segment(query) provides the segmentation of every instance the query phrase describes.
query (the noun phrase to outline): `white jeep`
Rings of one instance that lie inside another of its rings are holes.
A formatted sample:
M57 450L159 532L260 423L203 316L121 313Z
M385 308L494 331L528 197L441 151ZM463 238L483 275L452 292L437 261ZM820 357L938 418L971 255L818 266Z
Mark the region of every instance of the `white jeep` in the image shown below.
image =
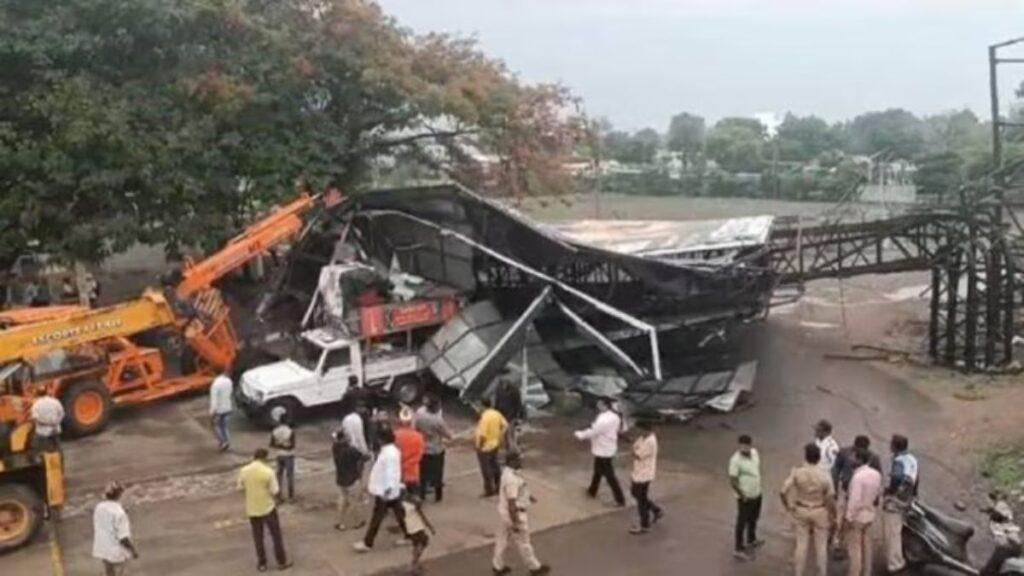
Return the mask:
M301 333L301 351L293 357L250 369L242 374L237 392L237 400L248 415L268 423L272 412L281 407L294 420L303 409L341 402L350 391L363 388L374 389L389 393L400 403L412 404L422 395L422 383L418 377L423 365L419 355L413 351L397 350L386 344L371 345L367 351L363 343L331 328L319 328Z

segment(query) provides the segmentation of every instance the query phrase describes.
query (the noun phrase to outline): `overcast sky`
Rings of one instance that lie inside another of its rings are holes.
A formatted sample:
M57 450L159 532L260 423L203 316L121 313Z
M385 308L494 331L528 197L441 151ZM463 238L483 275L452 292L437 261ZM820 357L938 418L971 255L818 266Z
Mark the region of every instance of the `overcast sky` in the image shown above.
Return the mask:
M633 129L649 126L664 131L672 114L683 110L699 113L711 120L725 116L776 113L816 114L831 120L849 118L867 110L901 106L920 114L968 106L981 115L988 115L987 44L1024 35L1024 0L401 0L377 0L398 22L419 32L440 31L477 37L486 52L502 59L524 79L534 81L561 81L583 97L589 114L608 117L617 126ZM1005 85L1015 79L1008 69ZM1023 65L1015 80L1024 77Z

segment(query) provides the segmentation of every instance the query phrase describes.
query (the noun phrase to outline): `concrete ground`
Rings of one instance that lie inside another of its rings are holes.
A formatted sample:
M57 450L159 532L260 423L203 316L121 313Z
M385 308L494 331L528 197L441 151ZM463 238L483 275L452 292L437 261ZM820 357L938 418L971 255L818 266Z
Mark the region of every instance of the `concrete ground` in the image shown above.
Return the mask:
M868 433L879 448L894 431L908 434L922 460L925 499L950 511L952 500L972 498L974 477L968 418L985 406L951 403L944 388L922 386L891 366L825 359L824 353L849 352L850 341L881 336L896 319L924 304L909 298L884 298L885 282L846 287L841 296L847 307L836 307L835 285L821 285L804 304L782 310L742 339L744 347L761 361L752 402L736 413L703 417L689 424L662 426L660 474L653 495L664 503L669 516L649 535L634 538L626 533L634 510L617 510L583 496L590 461L585 447L573 441L569 432L586 417L537 420L537 429L525 438L527 476L539 501L531 517L539 553L562 574L640 574L774 575L789 573L789 527L775 494L789 468L797 463L815 420L830 418L843 444L859 433ZM71 502L51 544L45 537L26 549L0 559L0 575L99 574L91 553L90 509L102 484L113 477L132 484L125 499L142 556L125 574L218 576L255 573L251 541L234 481L235 471L267 436L241 419L235 421L232 453L219 454L206 424L205 397L195 397L123 413L104 434L68 444ZM409 557L407 548L394 549L391 535L383 535L375 553L357 557L349 548L359 535L333 532L333 481L328 452L328 433L338 422L332 413L324 410L300 427L299 500L281 508L287 546L296 563L291 574L314 576L372 574L401 568ZM449 450L447 502L426 509L439 531L427 553L430 574L489 574L488 549L497 519L493 501L478 498L481 489L470 445L462 439ZM761 530L769 542L754 563L738 564L730 557L733 503L723 472L739 433L753 434L764 461L766 497ZM454 426L466 435L471 425L467 412L454 406L447 411ZM620 478L626 478L628 462L623 454L618 461Z
M791 574L792 533L776 492L792 465L797 465L811 433L811 424L824 416L834 422L837 439L846 444L857 433L868 433L877 447L894 432L903 431L924 445L918 452L927 481L922 497L952 512L950 502L967 492L971 478L947 463L944 451L934 445L944 421L936 403L910 388L907 383L863 363L833 363L822 358L822 351L837 349L818 335L805 334L793 325L773 321L755 338L761 363L753 406L735 414L703 418L688 426L664 429L660 433L662 461L674 466L684 465L699 476L698 487L677 497L661 497L667 517L646 536L631 536L627 532L636 512L631 509L542 532L534 537L539 556L560 574L684 574L752 576ZM754 562L738 563L730 556L735 503L724 476L726 463L739 433L751 433L760 451L765 473L765 499L760 534L768 541ZM429 573L456 576L486 573L491 549L482 549L445 557L428 565ZM837 562L828 569L831 575L845 574L845 565ZM661 476L656 484L660 491L673 484L673 479ZM885 573L878 565L875 574Z

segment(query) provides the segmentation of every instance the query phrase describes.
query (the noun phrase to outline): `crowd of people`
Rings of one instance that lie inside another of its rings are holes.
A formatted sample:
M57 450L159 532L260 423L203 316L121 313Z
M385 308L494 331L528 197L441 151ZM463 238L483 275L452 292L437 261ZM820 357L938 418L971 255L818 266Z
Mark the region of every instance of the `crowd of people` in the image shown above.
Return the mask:
M878 517L882 517L886 567L891 574L905 569L901 539L904 510L918 493L918 465L905 436L893 435L890 444L892 457L884 486L881 458L872 451L868 436L856 436L850 446L841 447L832 435L832 425L823 419L814 427L814 439L804 447L804 463L793 468L781 487L780 498L795 527L794 574L805 575L810 551L819 575L827 574L830 557L847 560L850 576L865 576L871 573L873 546L872 531ZM421 559L435 530L422 506L431 494L436 504L444 499L446 448L454 438L437 397L428 395L420 408L401 407L397 412L374 409L360 398L330 437L337 489L336 531L365 530L352 547L359 554L373 551L385 518L392 516L401 536L394 544L411 548L410 570L416 575L422 571ZM482 498L497 498L498 522L491 565L495 575L511 572L505 557L511 544L532 575L547 574L551 568L538 559L531 542L529 512L535 501L524 475L519 431L526 415L518 385L500 380L494 398L481 400L473 437L482 483ZM665 514L650 496L658 461L658 440L651 422L639 421L627 434L624 419L610 400L597 399L597 415L589 427L574 433L577 440L589 443L594 465L586 495L596 498L603 482L607 485L618 508L627 505L613 464L623 437L631 439L630 493L637 504L637 522L628 530L632 535L646 534ZM288 413L271 413L275 423L266 448L261 447L237 474L251 528L259 572L268 570L265 536L269 533L278 570L291 567L276 507L295 498L295 432ZM739 561L753 561L762 542L757 533L763 498L760 456L750 435L742 435L728 465L728 477L737 502L734 557ZM94 556L103 562L108 575L118 574L128 560L139 555L131 539L128 517L118 502L124 488L115 484L108 488L94 515ZM209 395L211 424L221 451L231 445L226 418L232 413L231 380L223 375L214 382Z
M793 562L795 576L803 576L807 571L809 551L813 550L817 574L826 576L830 560L829 547L834 549L833 558L847 561L847 573L851 576L869 576L873 569L874 540L872 534L877 520L881 515L886 568L889 574L901 573L907 566L903 553L902 532L905 511L917 494L919 479L917 458L910 453L908 438L896 434L890 440L891 462L885 483L880 457L872 451L870 438L858 434L850 446L841 448L833 436L831 423L822 419L815 427L814 439L805 446L803 464L793 468L781 487L780 498L793 523L795 541ZM757 536L757 527L762 505L761 461L750 435L741 435L738 440L739 447L729 461L729 476L737 502L734 555L738 561L752 561L763 542Z

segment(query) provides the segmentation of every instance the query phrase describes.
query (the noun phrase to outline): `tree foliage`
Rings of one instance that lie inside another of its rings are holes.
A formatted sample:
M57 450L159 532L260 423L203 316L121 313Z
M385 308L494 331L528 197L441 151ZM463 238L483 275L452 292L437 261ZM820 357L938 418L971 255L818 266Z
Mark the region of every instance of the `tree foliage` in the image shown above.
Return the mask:
M897 158L912 159L924 150L924 125L914 114L902 109L894 108L879 112L870 112L855 117L845 128L845 136L848 150L855 153L871 155L882 152L886 152Z
M703 150L705 143L705 121L703 117L683 111L671 118L667 134L667 148L682 154L684 165L688 166Z
M964 170L965 162L964 158L955 152L948 151L924 155L917 161L917 171L914 176L914 182L920 193L941 197L955 192L964 179Z
M990 127L980 121L974 113L968 109L964 109L927 116L923 119L925 140L925 147L928 153L934 153L964 151L975 149L986 148L990 146Z
M723 119L716 123L708 135L706 145L706 154L723 169L732 172L759 172L763 165L763 151L767 136L767 130L759 120L751 118L733 118Z
M55 3L33 0L6 0L0 10L0 259L14 255L33 239L49 249L93 261L137 241L166 243L170 247L214 241L228 235L256 209L289 194L297 178L309 178L317 187L336 177L346 186L362 183L375 159L401 151L438 170L508 194L549 193L569 186L561 164L580 134L572 96L561 86L522 84L501 63L483 55L472 41L436 34L418 36L402 28L369 0L70 0ZM481 168L480 158L496 158L490 171Z
M627 132L614 130L604 134L604 150L607 157L624 163L647 164L653 162L662 138L658 132L650 128L646 128L631 134Z
M786 161L809 161L830 150L834 149L838 144L833 130L825 121L815 116L798 117L788 112L775 132L779 148L779 159Z

